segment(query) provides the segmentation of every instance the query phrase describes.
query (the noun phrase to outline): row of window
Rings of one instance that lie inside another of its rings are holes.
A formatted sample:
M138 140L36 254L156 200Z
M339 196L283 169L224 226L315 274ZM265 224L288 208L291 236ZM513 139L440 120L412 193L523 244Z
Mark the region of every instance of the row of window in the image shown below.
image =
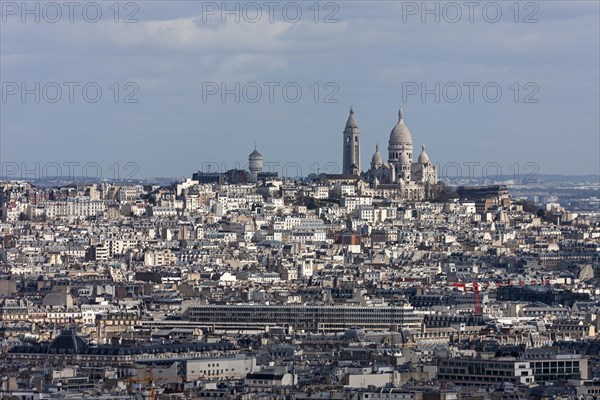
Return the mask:
M534 361L536 362L531 362L532 366L536 368L545 367L566 367L579 366L579 361Z
M390 158L397 159L400 157L401 153L397 152L393 152L391 153L390 154ZM408 158L411 159L412 159L412 154L410 153L408 153Z
M506 370L496 370L488 369L484 370L482 369L478 369L474 371L469 370L469 373L473 374L499 376L514 376L514 371ZM440 373L457 374L466 374L467 372L462 369L440 368ZM527 371L522 371L526 374L527 374Z
M499 382L512 381L505 378L499 377L478 376L462 375L461 374L457 375L447 375L439 374L437 378L442 380L461 381L466 381L489 382Z

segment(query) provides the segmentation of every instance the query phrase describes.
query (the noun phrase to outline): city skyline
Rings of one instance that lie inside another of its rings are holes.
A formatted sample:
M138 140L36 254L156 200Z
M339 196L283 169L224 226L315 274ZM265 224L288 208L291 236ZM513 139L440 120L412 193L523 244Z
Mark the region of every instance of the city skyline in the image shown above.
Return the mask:
M255 399L402 400L600 399L600 1L283 0L132 0L92 1L0 0L0 399L140 400Z

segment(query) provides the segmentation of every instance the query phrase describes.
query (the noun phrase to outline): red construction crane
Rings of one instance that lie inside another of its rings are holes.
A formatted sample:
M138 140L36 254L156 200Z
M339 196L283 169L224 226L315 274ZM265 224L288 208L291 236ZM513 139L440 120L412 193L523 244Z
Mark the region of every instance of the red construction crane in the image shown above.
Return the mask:
M459 288L463 288L466 292L467 288L473 287L474 293L475 293L474 300L474 311L475 315L482 315L482 310L480 300L480 295L479 286L478 282L466 283L462 283L456 282L455 284L454 282L454 287Z

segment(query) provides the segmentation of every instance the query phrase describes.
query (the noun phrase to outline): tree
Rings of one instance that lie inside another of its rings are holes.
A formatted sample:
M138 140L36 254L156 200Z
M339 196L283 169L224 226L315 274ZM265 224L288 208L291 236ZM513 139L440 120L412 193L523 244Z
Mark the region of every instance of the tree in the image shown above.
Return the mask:
M447 202L459 198L457 191L442 182L439 182L434 189L434 200L441 202Z
M535 204L533 202L526 200L524 200L516 204L522 205L523 209L523 211L533 214L535 214L539 212L539 207Z
M541 208L539 208L536 213L537 217L539 217L543 219L545 219L545 210Z

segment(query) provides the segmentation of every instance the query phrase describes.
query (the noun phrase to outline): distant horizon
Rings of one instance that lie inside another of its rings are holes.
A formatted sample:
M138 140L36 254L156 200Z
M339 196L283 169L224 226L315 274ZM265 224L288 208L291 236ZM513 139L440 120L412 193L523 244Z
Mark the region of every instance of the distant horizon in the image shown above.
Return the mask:
M33 183L40 182L49 184L53 182L58 182L62 183L75 182L85 184L89 184L114 181L115 182L137 181L156 180L171 180L174 182L179 182L186 179L192 179L191 174L186 176L158 176L144 177L122 178L113 179L105 178L100 179L88 178L84 176L75 176L70 179L54 179L50 178L46 179L32 178L32 177L20 179L9 176L0 176L0 181L5 182L17 182L19 181ZM556 174L540 174L535 176L542 179L557 178L598 178L599 180L597 183L600 185L600 175L600 174L576 174L572 175ZM440 180L441 182L453 185L460 185L460 183L451 183L454 182L479 182L486 181L484 178L474 178L470 180L466 178L460 179L445 178ZM486 180L488 185L503 184L513 180L506 176L495 180ZM300 176L279 176L276 178L287 179L308 179L310 175ZM527 182L516 182L513 184L525 185ZM540 182L535 180L530 183L544 183L544 181Z

